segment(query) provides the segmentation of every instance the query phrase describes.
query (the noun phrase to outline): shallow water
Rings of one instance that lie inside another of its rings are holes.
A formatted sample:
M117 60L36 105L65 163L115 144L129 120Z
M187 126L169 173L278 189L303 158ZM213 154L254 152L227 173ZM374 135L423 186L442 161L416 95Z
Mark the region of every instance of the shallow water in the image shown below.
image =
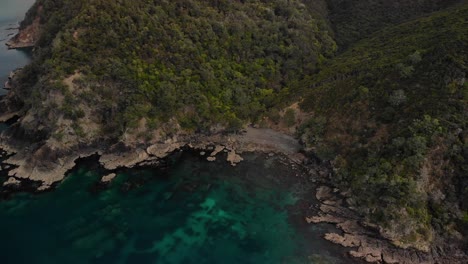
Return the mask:
M30 61L30 56L28 52L24 50L8 50L5 44L10 38L14 36L17 32L16 28L18 27L19 23L24 17L25 14L29 8L36 0L0 0L0 95L6 94L6 90L3 89L4 83L8 80L8 76L11 71L19 67L22 67Z
M212 163L206 161L198 155L185 152L174 157L167 169L156 168L134 169L119 173L112 183L105 188L98 184L102 172L96 166L82 165L65 179L54 191L37 195L25 193L16 194L0 203L0 243L2 263L352 263L344 255L344 250L320 238L329 226L305 224L300 204L313 200L309 184L299 171L284 165L279 157L267 157L252 154L245 156L245 161L233 168L222 159Z

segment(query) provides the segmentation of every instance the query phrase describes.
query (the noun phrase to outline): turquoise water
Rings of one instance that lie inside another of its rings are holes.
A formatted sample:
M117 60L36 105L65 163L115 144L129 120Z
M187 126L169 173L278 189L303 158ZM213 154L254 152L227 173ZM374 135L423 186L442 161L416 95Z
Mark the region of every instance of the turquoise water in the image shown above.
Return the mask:
M245 156L246 160L234 168L221 160L211 163L192 153L175 155L167 168L134 169L121 172L109 186L100 185L99 180L103 173L95 165L82 165L68 176L56 190L38 195L25 193L16 194L0 202L0 243L2 263L351 263L349 259L345 259L342 249L320 238L327 227L304 224L302 203L314 196L307 191L310 186L300 173L283 164L279 158L272 158L250 154Z
M30 59L28 52L20 50L8 50L5 43L18 32L15 28L17 28L19 23L24 17L24 15L29 8L36 0L0 0L0 95L6 94L6 90L3 89L4 84L7 80L10 72L18 67L22 67L28 63Z

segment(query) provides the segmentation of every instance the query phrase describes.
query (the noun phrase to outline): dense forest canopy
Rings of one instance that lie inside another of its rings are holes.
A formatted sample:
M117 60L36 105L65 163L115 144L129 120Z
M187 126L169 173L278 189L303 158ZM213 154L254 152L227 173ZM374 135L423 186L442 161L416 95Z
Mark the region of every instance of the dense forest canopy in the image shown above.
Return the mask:
M330 20L336 35L336 40L341 50L344 50L352 44L361 39L385 27L400 23L419 16L451 6L460 2L460 0L393 0L389 1L371 0L326 0L330 14Z
M35 4L42 7L41 20L45 25L44 34L40 41L42 59L35 64L43 78L36 88L43 97L48 89L61 88L60 84L52 85L54 81L64 78L76 72L80 72L96 85L88 88L94 93L106 93L107 86L113 85L111 93L119 92L120 96L101 96L102 112L112 112L103 121L111 126L116 124L117 132L136 125L136 121L144 118L153 123L165 122L175 116L184 128L203 130L213 123L237 129L245 121L254 121L268 109L278 104L304 77L313 73L324 60L334 55L336 47L325 21L312 12L313 7L299 1L160 1L115 1L93 0L56 1L42 0ZM76 111L67 109L70 105L62 105L67 112ZM75 112L68 116L78 116ZM66 12L54 12L59 9Z

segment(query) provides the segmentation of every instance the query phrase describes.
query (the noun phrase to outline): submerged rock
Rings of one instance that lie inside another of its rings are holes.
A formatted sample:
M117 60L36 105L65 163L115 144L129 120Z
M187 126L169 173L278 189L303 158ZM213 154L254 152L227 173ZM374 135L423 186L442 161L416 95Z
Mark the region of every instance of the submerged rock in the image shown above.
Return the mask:
M3 186L19 186L21 183L21 181L13 177L9 177L7 181L3 183Z
M112 181L116 176L116 174L115 173L111 173L111 174L106 175L101 178L101 182L108 183Z

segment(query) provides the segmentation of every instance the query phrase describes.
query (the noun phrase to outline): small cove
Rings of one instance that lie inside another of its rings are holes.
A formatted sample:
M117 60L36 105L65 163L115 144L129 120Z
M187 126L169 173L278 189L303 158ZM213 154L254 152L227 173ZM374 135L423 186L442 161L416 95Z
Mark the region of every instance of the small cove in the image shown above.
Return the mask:
M321 238L324 232L337 230L333 226L324 224L309 225L304 222L304 210L315 201L313 190L317 187L304 176L299 168L293 168L283 157L249 153L243 156L245 160L235 167L230 167L223 157L211 163L193 151L184 151L169 157L167 166L130 169L120 171L114 181L106 186L99 182L104 173L95 160L81 161L71 173L53 190L39 194L22 191L6 195L0 200L0 223L2 263L318 263L355 263L346 254L344 249ZM35 0L0 0L0 87L4 84L12 70L25 65L30 61L30 53L25 50L8 50L4 43L17 32L18 23ZM7 129L7 124L0 123L0 131ZM2 171L1 184L7 179ZM0 88L0 96L7 92ZM0 187L1 192L7 191Z
M244 161L233 168L222 159L210 163L193 151L184 151L169 157L167 166L122 170L110 185L104 186L99 181L103 173L96 162L82 162L55 190L41 194L17 193L0 202L0 223L2 258L7 263L323 263L352 263L343 249L321 238L326 230L335 230L331 225L307 225L303 219L304 207L314 201L313 186L298 168L294 169L280 156L269 157L261 154L247 154Z

